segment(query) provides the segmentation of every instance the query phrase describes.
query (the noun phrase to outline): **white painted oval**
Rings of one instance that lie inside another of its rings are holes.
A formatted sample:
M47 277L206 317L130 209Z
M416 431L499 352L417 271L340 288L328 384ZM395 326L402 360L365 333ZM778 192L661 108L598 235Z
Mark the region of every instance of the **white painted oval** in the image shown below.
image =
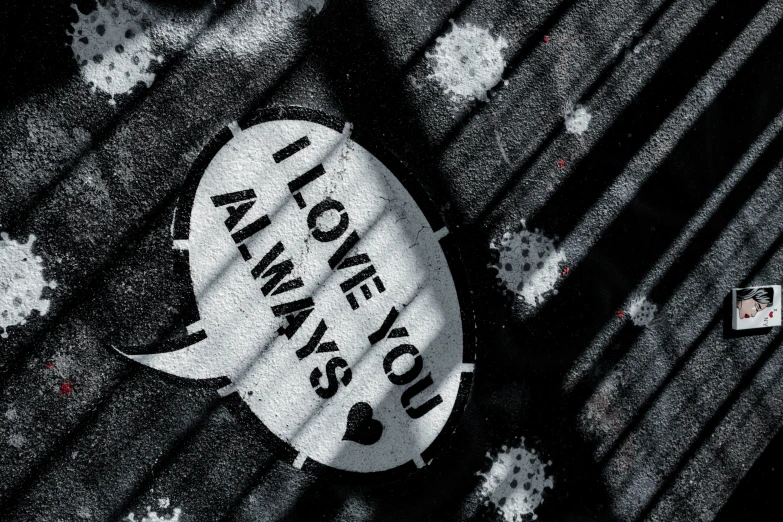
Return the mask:
M344 134L310 121L279 120L260 123L241 132L218 151L203 174L193 202L188 242L191 274L201 320L197 326L205 330L209 357L196 362L230 378L248 405L269 430L300 452L300 463L305 456L336 469L358 472L385 471L412 461L422 464L420 454L432 443L444 427L457 399L463 356L463 332L456 289L439 240L413 198L389 170L371 154ZM392 385L383 371L383 358L392 348L405 342L417 346L425 365L417 381L431 372L435 384L413 400L414 407L437 393L444 401L423 417L413 420L401 406L401 395L408 386ZM354 228L362 239L350 253L368 253L387 290L379 294L371 283L372 299L366 301L358 287L354 290L361 308L352 310L338 284L361 269L331 270L327 261ZM253 188L258 200L234 231L266 213L272 223L245 242L254 258L245 263L225 226L226 208L215 208L211 196ZM296 268L290 277L301 277L305 286L277 296L262 296L263 279L254 280L250 270L277 241L282 241L286 250L275 262L291 258ZM306 224L309 210L326 197L342 202L351 219L347 232L335 241L323 243L313 239ZM330 399L320 399L311 388L310 373L316 364L322 369L333 354L346 358L352 371L352 382ZM349 408L360 400L371 405L384 430L379 441L369 446L343 440ZM270 306L310 295L317 306L291 340L277 333L286 321L273 316ZM329 328L322 341L335 340L341 352L312 355L300 362L294 352L306 344L321 319L325 319ZM393 305L401 312L393 327L406 327L408 338L386 339L371 346L367 336L379 328ZM288 182L321 163L327 173L301 190L308 207L300 209L289 191ZM280 163L273 162L273 153L306 135L312 144Z

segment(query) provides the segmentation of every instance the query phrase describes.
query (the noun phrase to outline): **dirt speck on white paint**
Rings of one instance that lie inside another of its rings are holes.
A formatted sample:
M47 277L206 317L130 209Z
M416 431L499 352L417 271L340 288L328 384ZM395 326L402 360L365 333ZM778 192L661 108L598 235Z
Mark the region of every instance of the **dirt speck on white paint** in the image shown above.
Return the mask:
M562 274L562 267L566 262L566 255L555 245L555 240L544 235L537 229L533 231L526 229L523 220L516 230L504 233L498 246L492 241L489 247L497 252L497 260L494 266L498 271L498 284L507 290L513 292L528 305L536 306L542 303L548 295L558 293L554 286Z
M592 116L585 107L577 105L579 106L569 108L564 115L566 131L576 135L581 135L588 130Z
M484 505L492 505L507 522L519 522L525 517L534 520L538 519L535 511L544 500L543 495L544 489L553 487L552 477L547 477L545 467L551 465L551 461L544 464L534 450L525 449L523 437L518 447L511 447L503 446L487 472L477 474L485 479L479 493L485 498ZM487 452L487 457L492 458L491 454Z
M158 514L156 511L152 511L150 506L146 506L146 513L141 518L137 519L134 513L132 512L124 519L130 522L180 522L181 512L181 508L174 508L170 515L162 514Z
M41 257L34 255L33 250L35 235L30 235L26 243L21 243L10 239L7 233L3 232L0 236L0 279L0 337L8 337L7 327L25 324L33 310L38 310L41 315L45 315L49 308L49 300L41 298L44 288L56 288L56 283L47 281L43 275L43 266Z
M115 104L115 95L127 93L140 82L150 86L155 78L155 74L149 71L150 64L162 61L162 56L156 56L152 50L152 40L146 30L149 24L141 10L122 1L110 0L99 0L95 11L83 15L76 5L71 4L79 17L69 34L72 38L71 48L79 67L82 78L90 85L93 92L99 89L111 96L110 103Z
M631 299L631 300L626 309L634 324L634 325L644 327L648 325L653 321L655 313L657 310L657 305L648 300L646 297L637 297Z
M445 93L452 95L452 101L457 102L465 100L479 100L488 101L487 92L504 79L502 76L506 66L502 50L508 47L508 43L502 36L494 37L485 29L469 23L460 25L451 20L451 31L437 39L433 52L426 55L430 59L432 72L428 77L438 83Z

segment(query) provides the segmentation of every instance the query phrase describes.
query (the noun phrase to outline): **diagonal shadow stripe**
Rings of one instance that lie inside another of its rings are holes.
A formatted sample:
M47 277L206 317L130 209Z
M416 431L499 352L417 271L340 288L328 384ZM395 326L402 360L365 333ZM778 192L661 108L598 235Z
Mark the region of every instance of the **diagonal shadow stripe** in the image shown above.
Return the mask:
M563 123L559 124L552 130L536 149L514 172L503 184L500 190L496 191L474 220L475 225L491 226L492 223L487 221L495 210L499 207L504 200L517 186L526 172L537 163L543 152L547 150L564 127ZM608 81L624 61L624 55L620 52L601 72L601 73L586 90L582 93L580 98L583 102L593 97L604 83ZM648 33L652 30L669 8L677 0L665 0L645 22L628 45L635 46ZM517 69L525 59L516 60L513 68ZM458 130L456 128L452 133L451 139L455 138ZM445 145L449 140L444 140Z
M215 8L199 32L195 34L186 47L177 54L160 69L156 71L156 79L151 86L134 93L127 102L122 104L122 110L118 111L101 125L93 130L90 145L59 168L61 172L29 195L28 199L17 209L4 215L5 224L6 228L14 233L22 230L23 224L31 213L45 201L53 195L57 187L70 176L84 158L88 155L101 149L114 134L119 126L145 107L146 101L168 87L166 84L176 77L180 66L197 42L200 36L213 26L238 0L227 0L221 3L220 8Z
M559 293L543 305L537 315L566 314L566 303L580 302L584 305L577 310L569 309L567 314L583 327L569 339L569 357L599 330L607 317L620 307L630 291L649 270L655 260L677 236L680 230L707 198L783 104L783 95L779 92L769 95L765 94L766 84L759 77L768 68L780 67L770 51L783 41L783 26L779 24L750 58L653 175L641 187L636 196L608 227L567 281ZM753 100L759 98L765 99L765 105L757 107L757 114L749 115L740 100ZM677 208L670 208L670 192L676 186L683 195ZM548 230L570 224L571 217L564 217L547 225ZM741 135L731 132L739 120L746 123ZM654 219L654 215L664 215L666 220ZM689 173L684 183L683 173Z
M25 350L23 346L34 346L42 344L45 338L57 330L57 326L65 323L77 312L79 303L88 301L101 292L105 284L104 275L113 266L121 264L138 247L137 243L143 243L160 226L167 231L170 212L179 195L179 187L173 187L152 209L147 215L143 216L124 233L115 244L117 248L100 263L92 266L90 273L82 274L82 284L60 304L58 314L45 318L45 323L37 330L28 329L19 333L24 335L19 343L20 347L13 359L7 362L7 373L11 375L21 371L26 360L34 350ZM78 421L80 426L61 439L44 455L22 483L9 489L4 500L0 501L0 512L9 512L15 507L22 497L23 492L28 490L34 485L36 478L63 455L71 441L83 435L87 429L107 406L107 402L102 400L100 406ZM126 381L138 372L139 368L134 366L119 381ZM258 99L262 101L274 95L279 82L267 90L267 96ZM3 379L0 383L0 392L7 388L7 380Z
M724 305L714 316L711 321L678 359L665 378L636 411L630 423L625 427L605 454L597 463L602 466L606 464L637 428L645 416L658 401L663 393L673 381L683 370L695 352L706 340L712 333L714 328L718 327L722 321L725 321L726 309ZM771 257L783 247L783 235L780 235L771 245L740 284L740 286L747 286L757 275Z
M768 174L783 159L783 133L778 133L750 171L742 179L721 204L711 218L691 240L680 256L677 263L673 265L653 288L648 298L654 302L666 303L688 276L691 268L699 262L740 211L742 207L765 182ZM604 379L608 373L619 361L637 338L641 330L630 325L625 326L618 339L603 355L600 368L595 369L578 384L574 387L570 401L581 402L587 399L594 385Z
M765 350L749 371L744 375L729 397L725 400L703 428L697 439L693 441L688 449L682 456L675 467L665 478L635 520L641 522L648 517L681 471L705 442L715 431L723 420L740 398L745 389L749 387L751 383L764 366L772 357L780 347L783 342L783 333L779 333L774 340Z
M530 220L533 226L543 226L549 233L564 236L570 232L588 208L592 206L624 167L686 95L765 4L765 0L751 0L740 5L730 0L723 0L712 8L664 63L658 72L633 101L621 114L584 159L576 167L570 178ZM748 64L742 68L748 74ZM568 208L567 214L561 211ZM766 52L762 44L761 51Z

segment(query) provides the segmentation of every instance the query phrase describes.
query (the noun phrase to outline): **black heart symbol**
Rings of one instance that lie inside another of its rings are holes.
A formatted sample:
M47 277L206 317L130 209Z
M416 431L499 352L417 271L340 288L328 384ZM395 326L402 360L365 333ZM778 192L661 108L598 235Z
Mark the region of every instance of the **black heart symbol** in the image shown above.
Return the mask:
M371 406L365 402L358 402L351 407L347 417L347 425L343 440L349 440L364 445L371 445L377 442L381 437L383 430L383 426L380 421L372 418L373 410Z

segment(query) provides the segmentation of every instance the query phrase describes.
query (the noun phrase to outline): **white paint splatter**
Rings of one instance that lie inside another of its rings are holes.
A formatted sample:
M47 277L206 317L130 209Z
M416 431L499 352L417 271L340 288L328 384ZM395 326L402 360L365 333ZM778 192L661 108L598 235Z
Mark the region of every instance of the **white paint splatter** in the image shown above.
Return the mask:
M167 496L166 498L162 498L158 499L158 504L160 508L165 509L169 507L170 505L170 500Z
M552 478L546 476L545 466L551 465L551 461L545 464L537 456L534 449L528 450L524 447L524 437L518 447L508 447L504 445L493 462L491 469L486 473L477 473L485 479L480 492L482 496L486 498L485 505L492 504L507 522L521 521L525 515L532 515L532 520L538 519L535 510L544 501L543 496L544 489L553 487ZM487 452L487 457L491 458L491 454Z
M93 92L99 89L111 96L110 104L115 104L115 95L127 93L140 82L144 82L149 88L156 76L148 70L150 64L156 61L161 62L163 56L156 56L152 51L152 41L145 29L147 25L144 14L132 8L129 9L125 3L112 0L100 0L95 11L88 14L82 14L76 5L71 4L79 17L69 34L72 38L71 46L75 59L79 65L82 78L90 85Z
M657 310L657 305L646 299L646 297L636 297L632 299L627 307L627 311L632 320L634 325L644 327L651 323Z
M572 107L567 110L564 115L565 121L565 125L567 132L577 135L581 135L588 129L592 116L584 106L577 106L576 107Z
M16 420L18 417L17 411L13 408L10 408L6 411L5 416L7 420L12 421Z
M76 513L77 517L81 518L82 519L88 520L92 518L92 514L89 508L85 506L83 506L78 509Z
M266 15L281 15L287 18L301 14L308 10L312 9L317 15L323 8L325 0L256 0L256 7L259 12Z
M132 512L125 518L130 522L180 522L181 508L174 508L171 515L159 514L151 509L148 505L146 508L147 511L141 519L137 520L133 512Z
M17 449L21 449L25 445L27 441L25 437L20 434L16 433L12 433L8 439L8 444L13 447Z
M0 243L0 325L1 337L8 337L7 327L24 324L33 310L38 310L41 315L45 315L49 308L50 300L40 299L43 289L56 287L56 282L47 282L43 275L42 258L33 254L32 250L35 239L35 235L30 235L26 243L20 243L10 239L7 233L2 231Z
M52 369L63 379L68 379L73 376L76 368L76 364L73 357L61 351L54 355Z
M515 293L529 305L534 306L542 303L548 293L557 293L554 287L561 274L561 264L565 264L566 258L564 253L558 250L553 239L548 238L537 230L531 231L525 229L525 224L522 220L521 226L517 231L504 233L498 247L491 242L489 247L498 251L498 260L495 266L498 270L499 285L504 286L508 290Z
M485 29L469 23L461 26L452 21L452 31L438 38L433 52L426 55L431 61L432 72L427 79L434 79L447 94L452 92L452 101L458 102L464 99L488 101L487 92L504 79L502 77L506 64L502 52L509 45L502 36L495 38Z

